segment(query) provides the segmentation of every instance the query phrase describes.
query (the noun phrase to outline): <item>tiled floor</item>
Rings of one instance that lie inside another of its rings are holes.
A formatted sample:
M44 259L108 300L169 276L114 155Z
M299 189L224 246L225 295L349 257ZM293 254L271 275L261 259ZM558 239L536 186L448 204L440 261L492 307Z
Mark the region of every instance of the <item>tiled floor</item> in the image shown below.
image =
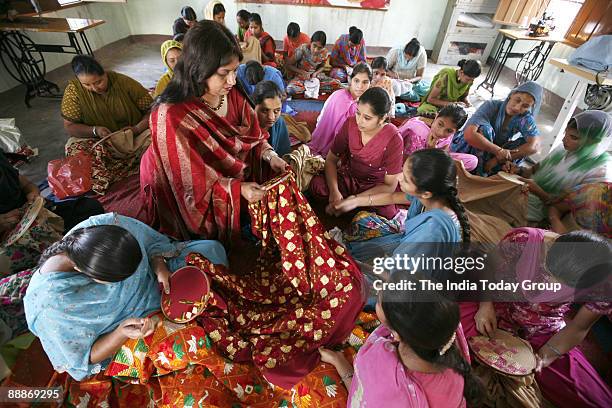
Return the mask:
M18 87L0 94L0 118L16 118L16 122L28 144L39 149L39 157L20 168L21 172L37 183L46 177L47 161L63 156L65 143L67 138L63 128L63 120L60 115L60 99L36 99L32 100L32 108L28 109L23 103L23 87ZM160 59L159 46L162 40L159 36L140 36L106 46L96 52L96 56L106 69L113 70L129 75L139 81L147 88L153 87L163 72L163 66ZM545 139L550 137L550 130L557 114L544 106L538 117L538 123ZM48 79L56 83L63 89L73 76L68 65L48 73ZM506 94L514 85L513 78L508 78L502 75L496 89L496 96L500 97ZM476 107L482 103L489 95L485 92L480 91L469 98ZM431 79L442 66L430 62L425 73L426 79ZM484 79L487 67L480 78Z

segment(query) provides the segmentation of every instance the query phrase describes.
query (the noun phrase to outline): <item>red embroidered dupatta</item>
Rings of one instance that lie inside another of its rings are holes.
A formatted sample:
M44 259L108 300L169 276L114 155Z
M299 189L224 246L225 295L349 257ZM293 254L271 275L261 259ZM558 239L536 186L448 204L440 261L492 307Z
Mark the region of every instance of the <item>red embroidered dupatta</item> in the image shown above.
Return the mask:
M270 382L288 390L319 363L318 347L341 344L346 340L365 301L363 275L344 247L331 238L298 188L292 174L287 180L269 190L263 200L249 205L254 231L263 241L259 258L251 270L236 275L221 265L212 265L203 255L193 253L187 257L187 263L197 266L211 277L213 288L228 304L228 316L219 317L205 312L199 321L222 354L237 362L252 360Z
M147 222L163 233L182 240L199 237L227 242L240 231L240 182L259 178L261 155L268 147L266 132L261 131L254 110L238 89L234 88L228 95L228 111L225 118L218 116L205 104L197 99L173 105L162 104L155 108L151 115L152 144L143 157L141 163L141 191L147 212Z

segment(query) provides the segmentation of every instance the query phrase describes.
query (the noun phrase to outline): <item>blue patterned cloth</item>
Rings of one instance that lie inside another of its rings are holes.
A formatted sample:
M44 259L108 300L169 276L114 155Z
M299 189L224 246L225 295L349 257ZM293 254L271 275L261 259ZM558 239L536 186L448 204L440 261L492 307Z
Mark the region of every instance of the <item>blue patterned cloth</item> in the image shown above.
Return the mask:
M411 202L408 212L408 216L404 226L404 231L399 233L389 233L391 229L380 229L383 235L379 237L365 240L348 242L347 247L354 258L362 262L371 264L373 259L379 257L386 257L405 254L413 256L423 255L436 256L439 248L434 244L438 243L445 244L462 242L461 229L456 218L439 209L425 211L423 206L416 198L408 197ZM372 223L371 217L359 219L362 223ZM358 229L368 228L365 224ZM366 237L369 235L361 233Z
M174 271L185 265L184 257L193 251L206 256L212 263L228 265L224 247L216 241L173 242L168 238L139 221L112 213L92 217L78 225L66 235L77 229L98 225L118 225L131 233L140 244L143 256L142 261L133 275L123 281L112 283L98 283L83 274L72 272L36 272L32 277L24 299L26 317L30 331L39 337L46 353L56 371L67 372L77 381L100 372L108 364L108 360L98 364L90 364L90 354L92 346L99 337L115 329L122 321L132 317L143 317L160 308L160 292L157 280L148 259L155 255L174 256L167 261L169 270Z

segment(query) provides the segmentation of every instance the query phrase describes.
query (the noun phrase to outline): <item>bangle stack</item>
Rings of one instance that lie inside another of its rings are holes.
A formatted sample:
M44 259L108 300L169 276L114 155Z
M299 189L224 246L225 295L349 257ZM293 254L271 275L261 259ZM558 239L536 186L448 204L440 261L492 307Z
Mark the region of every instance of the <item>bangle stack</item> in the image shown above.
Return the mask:
M279 157L277 153L272 149L267 149L262 155L262 159L267 162L269 163L274 157Z

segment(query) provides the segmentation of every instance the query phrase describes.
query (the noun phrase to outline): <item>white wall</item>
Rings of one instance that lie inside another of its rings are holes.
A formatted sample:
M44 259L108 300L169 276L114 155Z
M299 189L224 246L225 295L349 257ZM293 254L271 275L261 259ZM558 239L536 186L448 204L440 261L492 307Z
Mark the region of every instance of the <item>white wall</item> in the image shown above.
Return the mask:
M340 35L348 32L349 26L354 25L363 30L366 44L377 46L391 46L404 44L413 37L417 37L427 49L432 49L437 35L442 17L448 0L426 0L422 3L418 0L392 0L389 11L366 10L339 8L278 5L237 2L226 0L224 4L226 11L226 24L234 33L237 27L235 16L238 10L243 8L261 15L265 29L277 40L282 40L286 32L286 26L291 20L300 24L302 31L311 34L315 31L322 30L326 32L329 42L333 42ZM128 23L133 34L171 34L172 23L178 16L181 6L192 5L199 18L203 18L203 11L209 0L188 1L180 0L128 0L126 8Z
M98 19L104 19L106 23L87 31L87 37L93 50L95 50L105 45L129 36L131 34L123 5L119 4L105 3L90 3L85 5L47 14L48 17L74 17ZM68 44L68 38L66 34L54 33L44 33L28 32L27 34L35 43L60 44ZM44 53L47 69L48 72L67 63L72 59L73 55L69 54ZM19 84L4 69L0 64L0 93Z
M428 50L433 48L448 0L392 0L389 10L382 11L338 8L257 4L225 0L226 24L234 33L236 29L235 14L241 8L261 14L265 29L276 39L283 39L288 22L294 21L301 25L302 31L310 34L317 30L325 30L329 42L333 42L339 35L347 32L349 26L354 25L363 30L366 43L373 46L394 46L404 44L413 37L417 37ZM128 0L127 4L115 3L92 3L48 15L62 17L85 17L103 19L108 23L87 31L88 37L94 50L130 35L147 34L172 34L172 23L178 16L182 6L191 5L196 11L198 18L203 18L203 10L210 0ZM538 82L561 97L567 96L572 82L547 63ZM46 53L45 57L48 71L70 62L71 55ZM29 33L33 40L52 43L66 41L65 34ZM15 86L16 82L0 67L0 92ZM573 48L557 43L550 56L566 58ZM515 51L525 51L533 47L535 42L516 42ZM509 60L507 66L514 70L517 60Z

